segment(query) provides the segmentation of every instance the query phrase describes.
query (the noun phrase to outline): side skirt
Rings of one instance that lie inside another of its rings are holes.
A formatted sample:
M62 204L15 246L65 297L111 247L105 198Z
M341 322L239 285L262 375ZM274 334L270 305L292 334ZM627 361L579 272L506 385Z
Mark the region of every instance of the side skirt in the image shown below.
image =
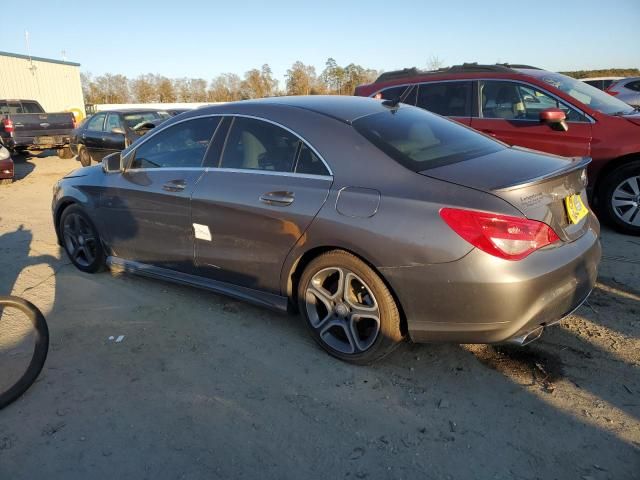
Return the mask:
M130 273L200 288L279 311L287 312L288 301L286 297L232 284L159 267L112 256L108 256L106 260L107 265L114 271Z

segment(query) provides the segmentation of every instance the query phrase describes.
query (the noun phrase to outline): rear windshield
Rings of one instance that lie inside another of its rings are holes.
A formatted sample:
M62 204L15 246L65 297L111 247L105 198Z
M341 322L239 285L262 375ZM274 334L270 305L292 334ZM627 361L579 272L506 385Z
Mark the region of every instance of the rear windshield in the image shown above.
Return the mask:
M355 129L376 146L402 165L416 172L474 158L504 149L504 145L461 125L428 112L422 109L413 107L401 107L396 111L382 112L361 118L353 122Z
M134 112L123 114L124 120L129 128L133 128L142 123L151 122L157 124L171 117L171 115L163 110L158 112Z

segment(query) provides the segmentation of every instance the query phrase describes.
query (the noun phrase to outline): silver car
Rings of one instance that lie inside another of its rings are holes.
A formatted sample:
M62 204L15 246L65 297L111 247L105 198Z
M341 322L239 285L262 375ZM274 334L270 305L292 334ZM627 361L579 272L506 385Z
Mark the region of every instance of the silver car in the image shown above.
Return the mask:
M620 100L621 100L628 104L636 107L640 107L640 77L629 77L617 81L611 84L606 90L606 92Z

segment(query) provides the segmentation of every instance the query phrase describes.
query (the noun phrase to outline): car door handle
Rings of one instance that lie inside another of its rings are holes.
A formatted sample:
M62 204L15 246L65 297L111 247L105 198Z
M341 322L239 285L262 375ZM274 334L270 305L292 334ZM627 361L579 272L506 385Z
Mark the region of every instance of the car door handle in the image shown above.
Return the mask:
M293 192L283 191L276 191L270 192L264 194L259 197L260 201L269 205L278 206L287 206L293 203L295 194Z
M166 183L162 186L162 189L169 192L180 192L184 190L186 186L186 184L185 180L173 180Z

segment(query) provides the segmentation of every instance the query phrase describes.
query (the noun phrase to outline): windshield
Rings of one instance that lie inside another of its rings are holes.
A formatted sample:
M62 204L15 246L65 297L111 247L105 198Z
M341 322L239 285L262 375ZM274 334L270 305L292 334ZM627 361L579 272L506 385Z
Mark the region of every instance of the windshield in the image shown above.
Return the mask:
M171 117L171 115L163 110L158 112L136 112L128 113L123 115L124 120L129 128L133 128L139 124L144 122L161 123L156 121L159 120L163 121Z
M459 124L415 107L401 106L396 112L390 111L366 116L353 122L354 128L376 146L402 165L416 172L489 154L506 148L504 145Z
M629 105L598 89L584 82L561 74L539 70L522 69L522 72L535 77L566 93L575 99L597 111L611 115L619 115L633 113L634 109Z

